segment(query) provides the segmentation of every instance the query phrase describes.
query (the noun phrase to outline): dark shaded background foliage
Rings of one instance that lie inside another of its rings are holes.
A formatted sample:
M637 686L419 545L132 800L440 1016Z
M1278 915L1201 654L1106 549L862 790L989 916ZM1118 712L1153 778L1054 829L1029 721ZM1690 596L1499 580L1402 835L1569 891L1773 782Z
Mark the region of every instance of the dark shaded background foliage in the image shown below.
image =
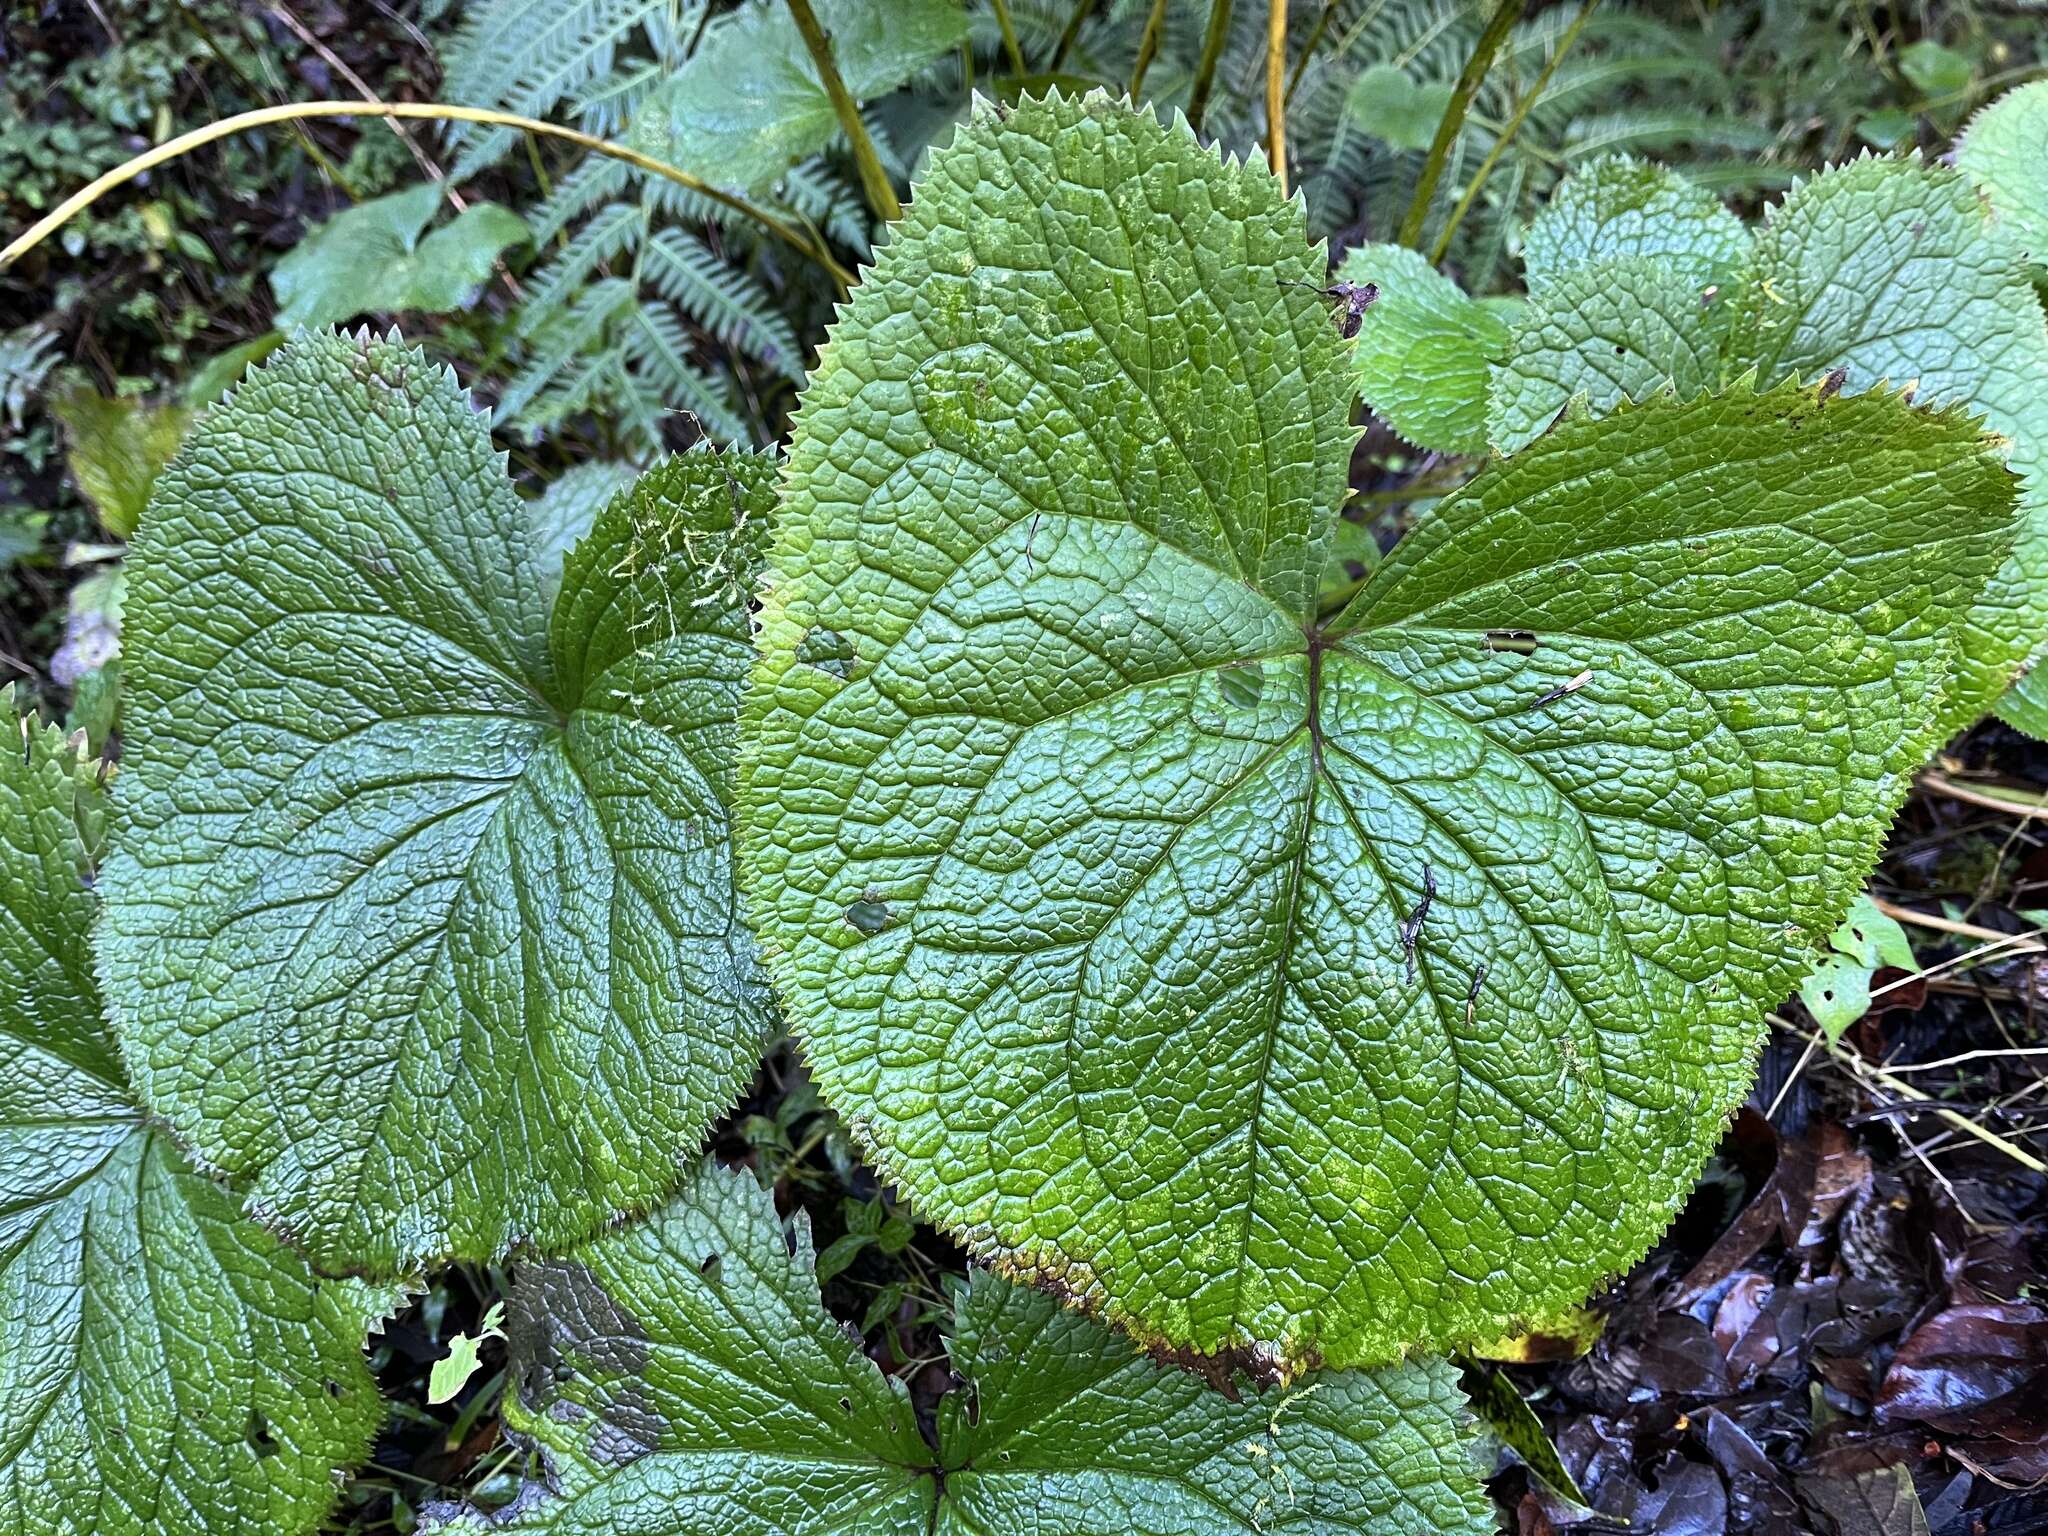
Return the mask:
M2048 1534L2048 1178L2025 1164L2048 1156L2048 945L2010 944L1981 964L1941 965L1990 939L2048 925L2048 749L1991 723L1955 743L1908 804L1872 891L1937 925L1908 921L1927 977L1880 972L1878 1006L1829 1048L1795 1000L1774 1018L1755 1090L1665 1241L1592 1306L1577 1339L1534 1335L1469 1364L1474 1390L1505 1382L1529 1403L1589 1510L1504 1450L1495 1483L1507 1530L1963 1536ZM118 553L66 462L58 404L69 395L177 400L209 362L271 329L270 269L320 219L453 160L433 134L328 120L231 139L155 172L98 205L0 279L0 669L97 741L113 727L118 672L51 665L87 609L118 628ZM1554 107L1547 97L1452 247L1451 266L1482 291L1512 249L1518 219L1574 160L1616 145L1673 159L1750 211L1802 171L1870 146L1941 152L1970 109L2048 65L2048 11L2013 0L1669 0L1602 10ZM256 105L373 92L386 99L434 99L462 9L443 0L6 0L0 7L0 234L10 236L81 182L177 132ZM716 1139L725 1161L750 1167L814 1225L828 1302L927 1408L945 1383L942 1276L964 1269L962 1254L877 1185L783 1043ZM372 1340L373 1364L394 1407L370 1463L350 1481L335 1523L350 1532L407 1531L436 1499L509 1499L523 1454L500 1436L503 1343L450 1404L429 1405L429 1367L504 1294L504 1272L457 1265ZM1390 235L1420 158L1352 111L1351 75L1313 73L1289 119L1312 221L1335 245ZM1433 81L1454 74L1485 7L1456 0L1335 0L1318 32ZM490 402L521 366L515 316L547 250L506 264L467 312L409 323ZM1384 544L1398 534L1406 504L1446 472L1372 428L1356 454L1352 517ZM621 456L621 438L598 410L505 438L532 491L576 465ZM709 230L707 240L812 348L831 299L815 277ZM870 112L899 166L952 118L967 82L963 60ZM1257 135L1260 5L1238 4L1210 127L1241 146ZM770 438L784 426L792 390L706 334L691 363L722 382L751 433ZM1119 80L1147 7L1136 0L1088 3L1062 74ZM464 193L532 211L576 165L555 146L530 145L464 185ZM812 209L844 257L858 257L871 226L838 147L806 174ZM1516 101L1577 8L1532 5L1496 107ZM1204 7L1178 0L1148 95L1183 100ZM1045 66L1075 13L1068 0L1011 0L1027 58ZM981 88L1005 89L993 20L976 0L971 57ZM1296 0L1291 38L1306 39L1326 7ZM696 435L695 417L660 426L669 447Z

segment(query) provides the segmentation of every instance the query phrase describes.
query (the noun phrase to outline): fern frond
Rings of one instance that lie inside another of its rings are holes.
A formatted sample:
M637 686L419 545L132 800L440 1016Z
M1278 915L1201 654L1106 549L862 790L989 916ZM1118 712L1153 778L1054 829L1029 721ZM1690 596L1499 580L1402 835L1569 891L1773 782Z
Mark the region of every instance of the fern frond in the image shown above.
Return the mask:
M752 277L725 262L704 245L677 228L665 228L656 233L643 253L643 276L649 285L720 342L759 361L794 380L803 377L800 345L787 319L773 307L772 298Z
M580 229L573 239L527 279L526 292L513 326L514 337L529 338L564 308L573 293L603 266L632 250L640 242L645 225L641 209L630 203L615 203L606 207Z
M870 218L862 192L820 155L803 162L786 173L778 189L791 207L812 223L822 228L836 244L859 251L873 239Z
M545 118L570 95L612 70L617 50L658 13L665 16L671 0L492 0L474 6L447 54L445 90L454 102ZM476 130L458 123L450 133L450 141L464 146L453 173L459 181L497 160L517 138L511 129ZM704 0L697 0L687 8L700 10Z
M42 390L49 375L63 355L57 348L58 332L30 324L0 336L0 415L5 417L13 430L20 431L29 404Z
M654 212L665 217L702 226L724 226L729 211L704 194L661 177L650 176L636 171L634 175L642 184L644 197ZM742 220L736 229L750 233L754 227Z
M1652 56L1625 54L1563 66L1555 73L1542 98L1538 109L1575 108L1593 99L1608 98L1631 87L1676 80L1697 81L1701 72L1698 60L1682 55L1671 54Z
M571 223L607 203L622 198L636 173L624 162L600 155L590 155L576 165L528 217L536 247L544 247Z
M909 167L896 145L885 118L870 105L861 105L859 115L877 152L877 157L885 170L895 179L908 181L910 173ZM837 142L844 143L843 134Z
M725 387L700 370L691 358L688 334L674 315L657 305L640 306L624 339L625 352L634 362L641 383L655 391L665 410L688 413L706 434L728 440L750 441L752 435L744 417Z
M522 412L521 423L537 434L553 430L570 418L584 414L613 416L617 405L631 394L630 381L624 373L624 348L616 340L601 349L576 356ZM655 444L639 440L635 433L635 446L647 452Z
M550 322L536 331L528 359L509 383L497 406L493 424L503 425L523 416L532 402L550 388L578 360L598 349L612 323L627 309L637 305L637 296L631 283L621 278L606 278L592 284L577 295L567 309L549 318ZM538 428L539 423L530 419L523 424Z
M617 138L622 136L631 120L647 97L667 76L668 68L656 58L636 61L617 67L574 94L574 115L583 130L602 138Z
M1773 132L1748 122L1685 111L1627 111L1577 119L1567 136L1563 153L1573 161L1625 150L1641 150L1683 144L1724 148L1753 153L1767 148L1776 140Z

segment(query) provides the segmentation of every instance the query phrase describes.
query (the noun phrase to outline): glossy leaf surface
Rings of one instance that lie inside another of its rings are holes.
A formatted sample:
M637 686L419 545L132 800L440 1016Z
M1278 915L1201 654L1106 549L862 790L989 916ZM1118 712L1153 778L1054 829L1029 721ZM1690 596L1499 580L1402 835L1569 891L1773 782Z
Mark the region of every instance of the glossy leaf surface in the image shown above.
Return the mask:
M1972 423L1877 395L1833 401L1796 389L1648 406L1562 427L1425 514L1333 627L1314 625L1316 581L1350 456L1347 367L1299 219L1262 168L1224 164L1180 132L1094 97L985 112L933 160L910 212L838 326L799 414L743 728L743 866L770 961L824 1090L917 1207L1002 1268L1064 1287L1145 1336L1206 1350L1246 1345L1278 1366L1389 1360L1415 1344L1501 1334L1512 1319L1569 1305L1648 1246L1745 1087L1762 1011L1794 986L1844 911L1934 733L1956 626L2009 538L2010 482Z
M1247 1536L1277 1528L1321 1536L1364 1529L1396 1536L1480 1536L1491 1529L1453 1368L1443 1361L1323 1375L1292 1390L1236 1383L1231 1398L1188 1371L1152 1362L1115 1332L983 1271L957 1293L948 1344L960 1387L941 1399L928 1442L902 1382L883 1376L821 1305L807 1225L787 1237L771 1201L749 1176L707 1165L676 1202L647 1222L520 1273L513 1307L510 1421L541 1446L550 1479L527 1488L504 1526L456 1515L454 1529L555 1532L559 1536L960 1536L997 1531L1026 1536Z
M445 1255L492 1256L523 1240L560 1245L661 1198L756 1063L769 1011L732 890L726 811L737 695L749 655L745 596L773 468L765 457L692 455L670 463L611 506L567 559L550 612L546 569L484 425L446 373L395 342L311 334L285 348L203 423L167 476L132 561L129 731L119 851L107 868L102 966L143 1096L216 1166L252 1184L251 1209L330 1265L390 1274Z
M2016 673L2048 640L2048 325L2014 245L1995 227L1965 177L1943 167L1866 158L1825 173L1791 193L1759 232L1729 346L1729 374L1755 366L1763 383L1794 375L1811 380L1840 367L1845 393L1877 387L1912 388L1923 405L1963 405L2009 442L2008 464L2021 479L2021 526L2010 554L1966 620L1960 676L1946 724L1957 730L1997 703Z
M333 1500L338 1472L364 1453L383 1411L362 1355L365 1330L397 1301L390 1289L315 1278L304 1260L238 1214L230 1194L196 1172L133 1103L103 1021L86 943L95 900L88 885L103 820L96 764L83 761L55 730L22 721L20 743L0 760L0 1204L0 1527L20 1536L184 1536L312 1530ZM16 722L12 690L0 695L0 719Z
M1575 397L1596 413L1668 382L1682 398L1731 385L1751 373L1762 387L1793 377L1854 394L1883 385L1911 391L1919 404L1965 406L2005 439L2009 465L2021 478L2021 530L2007 559L1965 622L1961 673L1945 722L1957 730L1994 706L2022 728L2048 733L2048 684L2037 671L2006 691L2048 637L2048 328L2008 222L1993 218L1963 175L1909 160L1865 158L1824 172L1791 192L1750 238L1713 198L1670 171L1619 160L1600 161L1566 182L1530 230L1526 251L1531 302L1493 375L1489 417L1492 442L1504 452L1521 447Z
M1530 226L1522 252L1530 291L1538 292L1576 267L1617 258L1645 258L1663 261L1697 291L1737 275L1749 251L1749 238L1741 222L1709 193L1690 184L1675 171L1624 157L1604 157L1584 166L1563 182Z
M1518 320L1503 351L1506 361L1493 366L1488 401L1488 437L1502 453L1516 453L1549 427L1575 398L1596 414L1609 411L1625 401L1639 403L1667 385L1679 399L1690 399L1719 383L1720 358L1712 336L1701 324L1699 288L1669 263L1654 257L1607 258L1571 269L1540 289Z

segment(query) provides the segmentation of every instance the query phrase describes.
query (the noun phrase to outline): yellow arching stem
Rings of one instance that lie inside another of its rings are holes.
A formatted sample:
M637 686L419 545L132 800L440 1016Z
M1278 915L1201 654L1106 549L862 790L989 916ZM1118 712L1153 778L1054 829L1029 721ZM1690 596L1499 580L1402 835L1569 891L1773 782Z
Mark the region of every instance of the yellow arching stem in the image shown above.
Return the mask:
M371 101L321 101L287 104L250 111L208 124L160 144L111 170L70 196L0 252L1 272L105 194L148 171L213 142L250 129L309 118L353 116L392 119L450 120L513 128L566 141L628 163L697 192L758 223L782 241L825 268L845 290L854 278L821 243L747 200L721 190L684 171L634 149L560 125L498 111L433 103L387 103Z

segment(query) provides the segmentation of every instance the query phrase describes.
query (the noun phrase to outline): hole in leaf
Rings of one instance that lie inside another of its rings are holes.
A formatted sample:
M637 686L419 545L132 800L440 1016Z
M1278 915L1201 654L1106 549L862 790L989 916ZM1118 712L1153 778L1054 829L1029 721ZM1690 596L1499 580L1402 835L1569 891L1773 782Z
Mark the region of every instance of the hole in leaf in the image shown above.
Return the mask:
M715 1252L705 1254L700 1262L698 1271L714 1285L722 1284L722 1256Z
M1485 639L1488 650L1495 652L1505 652L1525 655L1534 654L1540 644L1537 634L1526 630L1512 629L1495 629L1487 631Z
M1216 675L1219 689L1226 703L1238 708L1251 708L1256 706L1263 693L1265 681L1264 663L1257 660L1223 667Z
M796 646L795 659L800 664L810 666L843 680L850 677L857 657L853 642L837 632L823 628L815 628L805 634Z
M868 899L863 899L848 906L844 914L845 920L865 936L874 936L889 926L891 917L890 910L886 904Z
M245 1427L244 1439L259 1459L275 1455L280 1448L272 1434L268 1419L258 1410L252 1409Z

